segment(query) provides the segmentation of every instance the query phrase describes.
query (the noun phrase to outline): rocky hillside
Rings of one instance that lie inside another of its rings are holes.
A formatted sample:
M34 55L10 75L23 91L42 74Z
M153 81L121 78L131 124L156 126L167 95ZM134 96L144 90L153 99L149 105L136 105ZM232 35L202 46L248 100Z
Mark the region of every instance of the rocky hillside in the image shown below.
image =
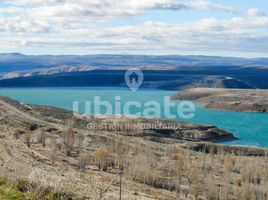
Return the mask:
M73 115L72 111L69 111L52 107L40 106L25 104L20 103L6 97L0 97L0 101L5 106L7 111L11 112L20 116L24 116L26 122L30 120L40 122L37 124L33 124L34 127L41 127L41 124L51 124L51 126L57 126L66 124L67 121L72 119L74 128L82 129L86 130L91 127L88 125L93 125L102 131L115 132L118 134L139 137L152 138L159 139L163 138L170 139L174 139L192 141L203 141L229 139L235 139L233 135L214 126L204 125L198 125L182 122L173 121L162 119L156 119L140 118L124 116L92 116L88 117L77 114ZM135 125L137 126L137 131L136 129Z
M195 88L191 89L188 89L180 92L176 95L171 98L181 100L190 100L199 103L204 104L206 108L212 109L227 110L239 111L244 112L248 111L255 112L261 112L265 113L268 112L268 90L259 90L233 89L211 88Z
M237 153L229 153L229 149L210 143L206 146L195 141L234 138L231 134L212 126L190 124L165 120L159 120L121 116L91 116L87 117L77 114L73 116L71 112L56 108L24 104L5 97L0 97L0 199L25 200L33 199L70 200L74 199L115 200L120 198L130 200L171 200L216 199L223 200L230 199L245 200L245 195L254 194L258 196L257 200L267 200L268 192L267 188L268 180L268 160L264 156L268 155L265 149L256 151L247 150L246 155L257 155L261 157L251 157L243 156L243 149ZM158 125L149 127L148 124ZM141 128L136 124L142 124ZM259 155L253 152L261 152Z
M253 87L249 85L242 81L238 80L234 78L229 77L213 76L209 76L195 80L191 83L187 85L182 87L181 89L198 88L232 88L249 89L253 89Z

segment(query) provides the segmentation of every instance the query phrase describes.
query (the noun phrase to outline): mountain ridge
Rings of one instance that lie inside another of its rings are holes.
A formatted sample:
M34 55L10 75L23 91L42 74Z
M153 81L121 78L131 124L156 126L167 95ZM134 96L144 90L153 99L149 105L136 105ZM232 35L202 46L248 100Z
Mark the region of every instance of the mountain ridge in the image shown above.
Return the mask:
M3 73L15 71L30 70L42 68L48 68L61 66L63 65L80 66L84 65L96 67L114 67L147 66L151 65L160 66L172 66L178 68L186 67L189 68L200 68L209 67L213 68L220 67L222 68L254 66L268 66L268 58L241 58L231 57L209 56L199 56L163 55L155 56L157 55L127 55L113 54L77 55L26 55L18 53L5 53L0 55L0 73Z
M74 87L107 86L120 86L124 85L124 74L127 69L134 67L143 70L145 77L145 87L169 90L175 90L187 87L218 87L220 86L230 88L253 88L268 89L268 84L266 82L268 58L242 58L211 56L187 56L173 55L159 56L137 55L110 55L106 54L86 55L32 55L28 56L20 53L14 53L10 54L0 54L0 87L36 87L37 84L40 87L51 86L55 87L68 86ZM213 79L212 77L230 77L233 81L220 78ZM112 76L115 76L119 79L115 80ZM77 77L82 78L77 81ZM97 72L97 77L94 76Z

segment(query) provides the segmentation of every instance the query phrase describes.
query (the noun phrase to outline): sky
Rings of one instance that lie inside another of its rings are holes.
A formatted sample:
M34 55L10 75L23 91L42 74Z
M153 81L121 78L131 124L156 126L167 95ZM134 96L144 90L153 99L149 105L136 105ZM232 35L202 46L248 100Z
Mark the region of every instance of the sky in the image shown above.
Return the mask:
M151 0L0 0L0 53L17 52L27 54L55 54L59 55L74 54L134 54L157 55L202 55L244 57L268 57L268 0Z

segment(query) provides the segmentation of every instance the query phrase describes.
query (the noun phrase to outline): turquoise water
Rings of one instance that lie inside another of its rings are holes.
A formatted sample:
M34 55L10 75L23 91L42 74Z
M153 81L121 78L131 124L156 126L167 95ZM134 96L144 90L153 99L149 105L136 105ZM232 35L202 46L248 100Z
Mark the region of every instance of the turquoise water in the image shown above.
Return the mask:
M164 97L175 93L170 91L150 90L145 90L134 92L127 89L109 88L41 88L43 89L35 88L26 89L0 89L0 95L4 95L22 102L34 104L52 106L72 110L74 101L77 101L79 106L79 112L84 113L85 111L85 102L90 100L91 104L90 108L93 110L94 96L99 96L102 101L108 101L114 104L115 102L115 96L120 96L122 100L116 101L121 103L120 108L122 108L125 102L132 101L139 101L143 106L145 102L152 101L160 102L161 108L161 117L165 117L163 111ZM239 140L224 142L226 143L253 146L268 147L268 114L256 113L244 113L224 111L210 110L204 109L201 105L197 105L194 118L185 121L202 124L214 125L231 132L237 137L241 139ZM132 108L130 115L143 110ZM171 110L174 115L175 111L175 107ZM106 109L101 109L102 114ZM177 117L177 120L184 120L178 117Z

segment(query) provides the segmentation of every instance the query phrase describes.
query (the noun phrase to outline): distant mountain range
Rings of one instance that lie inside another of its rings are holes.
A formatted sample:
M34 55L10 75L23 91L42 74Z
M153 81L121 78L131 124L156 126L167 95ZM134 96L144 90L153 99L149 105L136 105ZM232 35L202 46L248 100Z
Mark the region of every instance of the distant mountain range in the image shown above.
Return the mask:
M223 88L243 88L247 89L258 88L268 88L267 74L257 70L258 73L254 74L254 70L249 71L245 70L232 71L228 70L197 71L181 70L169 70L165 71L161 70L148 70L144 71L144 82L140 87L150 89L177 90L188 88L202 87ZM48 75L34 76L0 80L0 87L127 87L124 78L125 70L94 70L90 71L61 73Z
M30 56L17 53L12 53L10 54L0 54L0 73L7 72L30 70L44 68L49 68L63 66L76 66L74 67L89 66L94 68L98 67L107 68L119 68L133 66L145 67L150 66L156 67L154 66L165 67L180 68L185 67L192 68L200 67L198 68L207 67L225 67L268 66L268 58L257 58L253 59L245 58L220 57L210 56L179 56L175 55L161 56L139 55L86 55L82 56L76 55L62 55L58 56L48 55L41 55L37 56L31 55Z
M268 74L268 58L259 58L253 59L224 57L202 56L171 56L123 55L95 55L77 56L73 55L55 56L49 55L31 56L15 53L10 54L0 54L0 87L59 87L104 86L127 87L124 83L124 73L130 67L137 67L143 69L145 74L145 78L142 87L172 90L177 90L182 88L199 87L247 88L257 88L268 89L268 84L267 80Z

